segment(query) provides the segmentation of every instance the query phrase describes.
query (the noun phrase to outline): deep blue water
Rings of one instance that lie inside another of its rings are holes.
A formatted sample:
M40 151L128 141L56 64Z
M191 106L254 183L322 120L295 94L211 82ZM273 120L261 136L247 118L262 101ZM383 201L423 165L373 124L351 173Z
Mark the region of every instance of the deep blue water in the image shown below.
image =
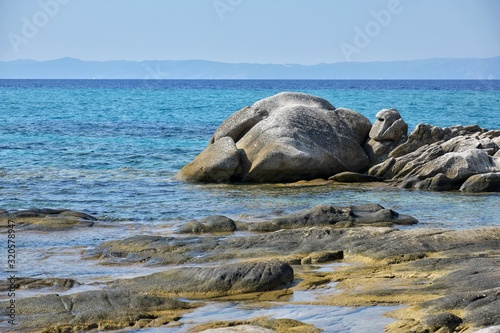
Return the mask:
M475 225L500 225L500 217L491 217L499 202L498 195L473 196L454 193L433 193L416 191L339 188L292 189L269 186L188 185L177 182L172 176L205 147L217 126L233 112L260 99L282 91L299 91L313 94L329 100L334 106L351 108L372 119L380 109L396 107L412 129L421 122L442 126L478 124L489 129L500 129L500 81L352 80L0 80L0 208L17 209L34 207L69 208L87 212L112 221L129 221L149 223L164 223L174 226L183 221L212 214L226 214L240 219L267 216L309 207L318 203L347 205L368 202L377 202L405 213L413 214L426 225L463 228Z

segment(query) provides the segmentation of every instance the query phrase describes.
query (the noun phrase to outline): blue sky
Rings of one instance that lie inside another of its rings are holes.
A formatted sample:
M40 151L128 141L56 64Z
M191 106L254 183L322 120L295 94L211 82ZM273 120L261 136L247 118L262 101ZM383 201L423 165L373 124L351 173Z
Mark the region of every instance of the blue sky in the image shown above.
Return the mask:
M200 59L227 62L273 63L288 64L292 63L311 64L350 61L381 61L452 57L491 57L500 55L500 0L244 0L0 0L0 60L28 59L43 60L71 57L87 60L163 60Z

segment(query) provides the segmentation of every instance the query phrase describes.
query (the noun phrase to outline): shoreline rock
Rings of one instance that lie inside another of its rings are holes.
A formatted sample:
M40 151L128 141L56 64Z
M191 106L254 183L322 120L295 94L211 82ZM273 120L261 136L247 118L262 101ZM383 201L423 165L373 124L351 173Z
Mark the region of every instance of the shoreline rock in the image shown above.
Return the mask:
M289 287L294 278L294 272L291 266L284 262L276 260L260 261L241 262L211 267L192 267L172 269L142 277L118 280L109 284L110 288L125 288L130 291L167 295L195 298L208 298L251 293L268 291Z
M152 296L121 290L96 290L61 296L54 294L20 299L16 301L18 311L16 320L18 324L16 328L16 332L74 332L94 330L108 330L132 327L138 328L145 327L157 327L178 320L182 314L199 305L160 296ZM6 309L6 303L1 301L1 307Z

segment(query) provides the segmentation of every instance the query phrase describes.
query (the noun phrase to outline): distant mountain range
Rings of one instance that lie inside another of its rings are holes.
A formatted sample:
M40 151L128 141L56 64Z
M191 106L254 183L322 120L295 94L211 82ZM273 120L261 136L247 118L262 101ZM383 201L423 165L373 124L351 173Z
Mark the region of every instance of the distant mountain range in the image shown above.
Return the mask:
M327 64L307 65L292 64L282 65L278 64L224 63L200 60L191 60L175 61L171 60L159 61L86 61L70 58L65 58L42 62L30 60L0 61L0 78L19 79L500 79L500 55L499 57L480 59L471 58L455 59L433 59L406 61L368 62L343 62Z

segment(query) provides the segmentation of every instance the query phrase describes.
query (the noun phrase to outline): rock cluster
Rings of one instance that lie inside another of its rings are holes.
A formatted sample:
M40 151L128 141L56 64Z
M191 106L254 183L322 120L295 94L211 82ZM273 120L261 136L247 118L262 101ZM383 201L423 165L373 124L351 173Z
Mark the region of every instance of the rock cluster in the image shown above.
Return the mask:
M306 94L286 92L266 98L236 112L220 125L213 135L207 148L190 163L180 170L177 176L181 180L195 182L295 182L319 178L351 182L390 180L402 187L440 191L447 190L460 190L466 192L487 192L500 191L500 130L489 131L476 126L457 126L445 128L420 123L409 136L408 126L396 109L384 109L376 114L376 120L372 127L367 118L352 110L334 107L326 100Z
M381 163L372 167L368 172L371 175L399 181L400 187L441 191L446 190L459 190L469 192L500 191L500 131L488 131L477 126L459 126L443 128L420 123L404 143L400 145L390 152L388 159Z

